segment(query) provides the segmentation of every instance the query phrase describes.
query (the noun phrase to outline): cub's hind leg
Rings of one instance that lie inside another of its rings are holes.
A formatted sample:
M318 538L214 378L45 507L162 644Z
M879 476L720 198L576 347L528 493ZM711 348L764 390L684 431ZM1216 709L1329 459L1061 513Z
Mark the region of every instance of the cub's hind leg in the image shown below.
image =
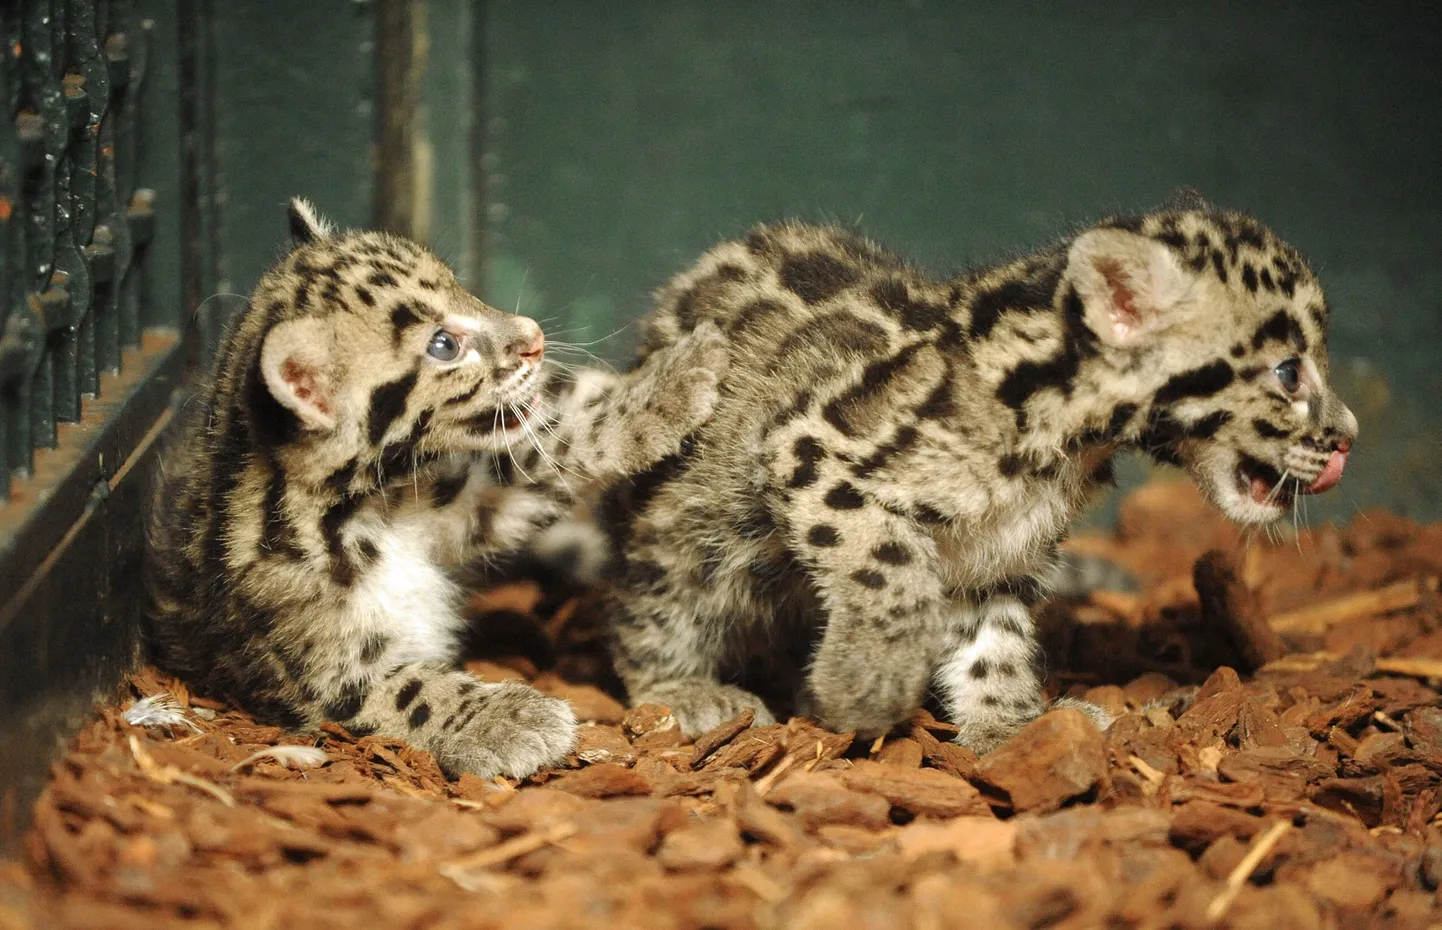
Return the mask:
M949 620L936 569L934 543L911 519L887 511L834 470L821 466L815 485L796 492L792 500L790 541L812 577L825 609L826 623L808 670L802 709L828 727L868 737L884 733L923 703L933 670L946 645Z

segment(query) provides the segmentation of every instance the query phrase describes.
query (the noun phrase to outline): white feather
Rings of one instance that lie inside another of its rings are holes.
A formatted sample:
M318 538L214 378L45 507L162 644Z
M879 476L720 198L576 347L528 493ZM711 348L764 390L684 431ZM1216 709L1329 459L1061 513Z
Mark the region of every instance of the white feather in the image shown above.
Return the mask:
M122 715L126 722L136 727L163 727L184 726L197 733L202 732L198 726L186 717L184 707L167 693L163 692L155 695L142 698L133 703Z

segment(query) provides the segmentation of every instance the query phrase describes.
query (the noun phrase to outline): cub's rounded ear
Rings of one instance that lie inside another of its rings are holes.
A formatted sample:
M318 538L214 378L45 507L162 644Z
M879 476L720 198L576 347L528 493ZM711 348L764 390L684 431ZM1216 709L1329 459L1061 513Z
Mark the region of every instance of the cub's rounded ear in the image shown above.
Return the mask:
M269 391L283 406L295 413L305 428L316 431L329 432L336 427L335 389L329 347L329 335L319 321L307 317L278 323L266 336L261 349L260 370Z
M293 245L299 246L327 238L334 234L334 227L322 217L310 202L302 198L292 198L288 206L288 223Z
M1133 346L1177 319L1184 307L1192 279L1168 246L1149 238L1117 228L1098 228L1082 233L1070 247L1066 275L1082 301L1086 324L1104 343L1116 346Z

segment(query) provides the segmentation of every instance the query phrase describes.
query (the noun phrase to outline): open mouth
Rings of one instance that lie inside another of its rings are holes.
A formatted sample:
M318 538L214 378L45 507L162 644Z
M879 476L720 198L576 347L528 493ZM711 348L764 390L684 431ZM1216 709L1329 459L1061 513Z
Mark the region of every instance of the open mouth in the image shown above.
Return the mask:
M1243 456L1235 472L1239 492L1250 498L1259 505L1289 508L1295 499L1299 483L1290 479L1284 482L1280 473L1274 468L1254 458Z
M1304 484L1299 480L1290 477L1284 481L1281 474L1275 468L1249 456L1243 456L1235 472L1235 478L1240 493L1251 498L1257 504L1274 506L1278 508L1289 508L1298 494L1314 494L1323 492L1338 484L1344 471L1348 452L1339 449L1332 452L1322 470L1310 483Z
M500 424L503 430L509 431L520 428L530 414L526 409L520 408L508 407L503 413L500 420Z

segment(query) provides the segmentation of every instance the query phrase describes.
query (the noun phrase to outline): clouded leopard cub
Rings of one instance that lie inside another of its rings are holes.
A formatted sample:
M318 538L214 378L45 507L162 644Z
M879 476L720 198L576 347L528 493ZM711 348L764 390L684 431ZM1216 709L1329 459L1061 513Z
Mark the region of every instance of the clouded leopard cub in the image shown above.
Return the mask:
M841 230L793 224L769 227L717 247L661 291L643 337L642 360L705 324L720 324L733 345L715 417L685 441L686 449L612 495L608 510L626 563L612 602L616 660L632 701L668 704L689 734L702 731L745 707L799 710L841 731L884 732L933 692L960 727L959 741L982 751L995 746L1044 709L1031 611L1056 545L1093 489L1110 482L1114 454L1129 447L1186 468L1227 516L1242 523L1267 522L1286 512L1296 493L1323 491L1338 481L1356 430L1356 420L1327 385L1327 304L1303 258L1249 216L1212 209L1198 198L1158 213L1108 220L1025 258L946 280L934 280L890 253Z
M397 736L429 751L451 773L524 775L566 753L576 725L569 705L516 683L486 683L457 668L461 613L453 569L515 550L570 512L579 479L610 480L644 468L677 449L681 438L711 415L727 344L716 330L697 330L623 380L591 371L563 381L543 369L544 337L535 321L495 310L465 292L440 260L410 241L374 232L333 232L300 200L290 206L294 250L264 276L221 347L210 383L161 471L150 531L151 639L160 663L270 719L295 728L335 720L355 732Z

